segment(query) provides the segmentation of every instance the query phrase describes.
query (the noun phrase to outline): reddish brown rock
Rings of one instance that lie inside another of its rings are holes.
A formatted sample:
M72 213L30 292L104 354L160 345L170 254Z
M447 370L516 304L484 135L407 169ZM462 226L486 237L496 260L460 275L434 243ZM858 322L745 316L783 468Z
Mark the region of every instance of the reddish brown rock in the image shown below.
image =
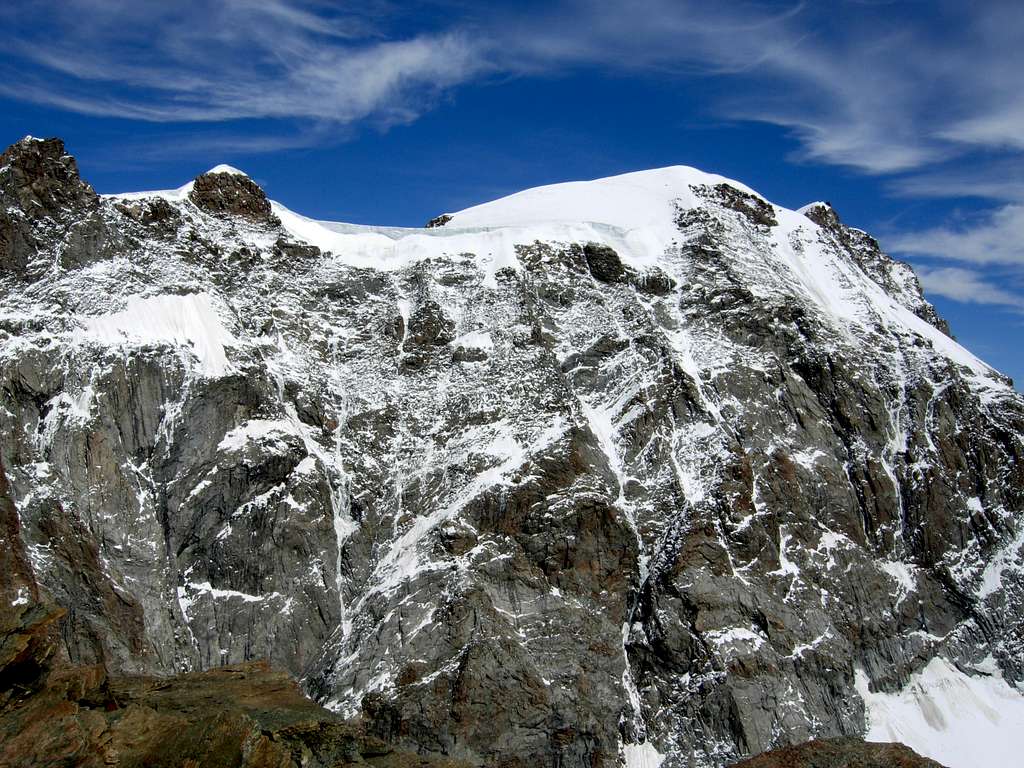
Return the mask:
M68 667L52 672L44 690L0 714L0 764L8 768L51 766L146 768L174 767L313 768L368 762L381 768L459 768L457 762L397 752L360 725L347 722L302 696L294 680L261 662L169 678L136 677L108 678L102 667Z
M871 743L852 738L816 740L767 752L734 764L732 768L942 768L941 764L921 756L906 746L896 743Z

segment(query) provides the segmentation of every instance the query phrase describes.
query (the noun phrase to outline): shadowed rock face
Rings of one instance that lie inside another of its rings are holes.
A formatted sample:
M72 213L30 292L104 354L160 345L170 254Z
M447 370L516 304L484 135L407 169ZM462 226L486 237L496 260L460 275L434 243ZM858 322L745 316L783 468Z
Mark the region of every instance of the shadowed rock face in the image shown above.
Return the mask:
M943 768L938 762L922 757L903 745L868 743L855 739L834 739L813 741L772 751L734 764L732 768Z
M109 737L132 756L191 750L205 732L222 733L228 762L259 752L283 765L297 759L289 725L268 725L238 696L285 685L267 670L203 674L264 658L337 716L302 709L317 733L354 733L398 751L478 765L610 768L640 748L666 756L661 768L717 766L788 743L865 733L864 707L853 682L862 671L875 691L894 692L935 655L1018 680L1024 677L1020 529L1024 497L1024 402L1003 380L949 340L910 272L835 218L786 211L716 178L672 171L651 208L664 214L647 230L602 223L490 226L452 218L427 232L337 226L309 244L274 217L265 195L246 177L221 172L197 179L189 201L170 196L95 198L58 145L24 141L7 151L0 175L0 458L9 483L0 497L3 658L22 671L6 695L12 736L44 717L70 717L84 745ZM216 701L229 683L227 719L208 719L189 687ZM153 676L187 679L168 705ZM26 738L62 754L37 723Z
M18 207L31 217L52 216L97 205L98 199L91 186L80 179L75 159L66 153L63 141L57 138L42 139L26 138L6 150L0 157L0 165L5 171L0 178L0 186L6 198L16 201Z
M63 142L58 138L42 139L27 137L6 150L0 157L0 194L6 203L0 211L0 270L18 276L36 275L56 264L66 268L84 264L98 257L105 244L106 233L98 215L99 199L91 186L80 179L75 159L66 153ZM54 258L44 264L37 261L40 253L59 245Z
M0 680L0 710L10 705L11 701L34 692L43 686L48 668L59 648L57 622L65 612L42 597L20 534L20 523L2 463L0 463Z
M607 283L625 282L627 272L619 256L612 248L594 243L589 243L584 246L583 251L589 271L597 280Z

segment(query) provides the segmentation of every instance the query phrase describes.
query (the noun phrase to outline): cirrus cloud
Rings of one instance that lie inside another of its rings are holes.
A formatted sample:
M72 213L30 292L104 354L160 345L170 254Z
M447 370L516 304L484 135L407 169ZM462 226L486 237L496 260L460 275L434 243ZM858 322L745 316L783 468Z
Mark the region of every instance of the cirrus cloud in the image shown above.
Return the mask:
M1018 294L992 283L983 275L977 271L958 267L941 267L937 268L918 265L916 270L924 288L929 293L946 297L961 303L994 305L1012 308L1019 311L1024 311L1024 298Z
M898 253L973 263L977 265L991 264L1024 267L1024 205L1006 205L978 221L958 228L945 226L906 232L889 238L889 247Z
M1024 269L1021 252L1024 150L1024 17L1010 0L971 4L942 0L930 4L765 2L700 3L695 0L628 0L600 3L578 0L477 5L455 0L425 0L415 3L369 0L357 7L314 0L186 0L172 4L148 0L66 0L60 4L22 0L0 6L6 45L0 47L0 95L84 114L158 123L231 125L240 121L266 121L264 135L250 127L236 145L253 151L339 140L361 124L387 126L410 123L458 87L491 79L542 77L589 69L656 78L667 84L703 78L710 84L705 116L769 123L788 131L797 143L794 160L842 166L886 178L896 193L921 197L985 196L997 203L990 215L965 227L939 227L893 234L888 245L927 266L928 260ZM230 147L226 128L207 138Z

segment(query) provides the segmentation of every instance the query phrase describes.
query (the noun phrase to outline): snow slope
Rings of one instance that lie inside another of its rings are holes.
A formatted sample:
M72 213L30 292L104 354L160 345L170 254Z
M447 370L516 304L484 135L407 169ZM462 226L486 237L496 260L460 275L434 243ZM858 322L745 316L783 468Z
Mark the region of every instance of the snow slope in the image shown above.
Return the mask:
M985 671L988 675L969 676L942 658L936 657L910 680L903 690L894 694L870 692L866 675L858 671L856 688L866 704L869 727L866 737L868 741L902 743L950 768L976 768L980 766L1011 766L1021 764L1021 735L1024 731L1024 694L1006 683L993 663Z
M187 350L195 356L200 371L208 377L224 376L231 369L224 348L236 341L223 324L208 293L184 295L129 296L122 311L107 314L80 316L79 320L84 330L76 334L79 340L110 346L136 346L158 343L167 343Z

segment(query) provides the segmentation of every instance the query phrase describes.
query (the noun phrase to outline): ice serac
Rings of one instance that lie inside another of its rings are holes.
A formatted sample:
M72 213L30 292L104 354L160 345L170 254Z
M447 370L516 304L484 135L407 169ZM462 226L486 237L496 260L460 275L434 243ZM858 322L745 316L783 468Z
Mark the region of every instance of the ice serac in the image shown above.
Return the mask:
M951 339L911 273L824 205L786 211L740 183L681 166L540 188L441 217L420 230L310 220L272 201L245 175L221 167L174 191L95 197L59 144L23 141L8 150L1 165L0 447L26 563L63 615L56 641L69 662L103 664L111 674L167 675L265 659L300 679L308 695L389 747L479 765L713 767L788 744L887 732L911 742L934 725L905 703L922 689L941 710L947 683L975 693L971 718L945 717L942 739L970 744L961 723L985 723L995 700L1016 702L1024 668L1021 557L1024 492L1024 402L1007 380Z

